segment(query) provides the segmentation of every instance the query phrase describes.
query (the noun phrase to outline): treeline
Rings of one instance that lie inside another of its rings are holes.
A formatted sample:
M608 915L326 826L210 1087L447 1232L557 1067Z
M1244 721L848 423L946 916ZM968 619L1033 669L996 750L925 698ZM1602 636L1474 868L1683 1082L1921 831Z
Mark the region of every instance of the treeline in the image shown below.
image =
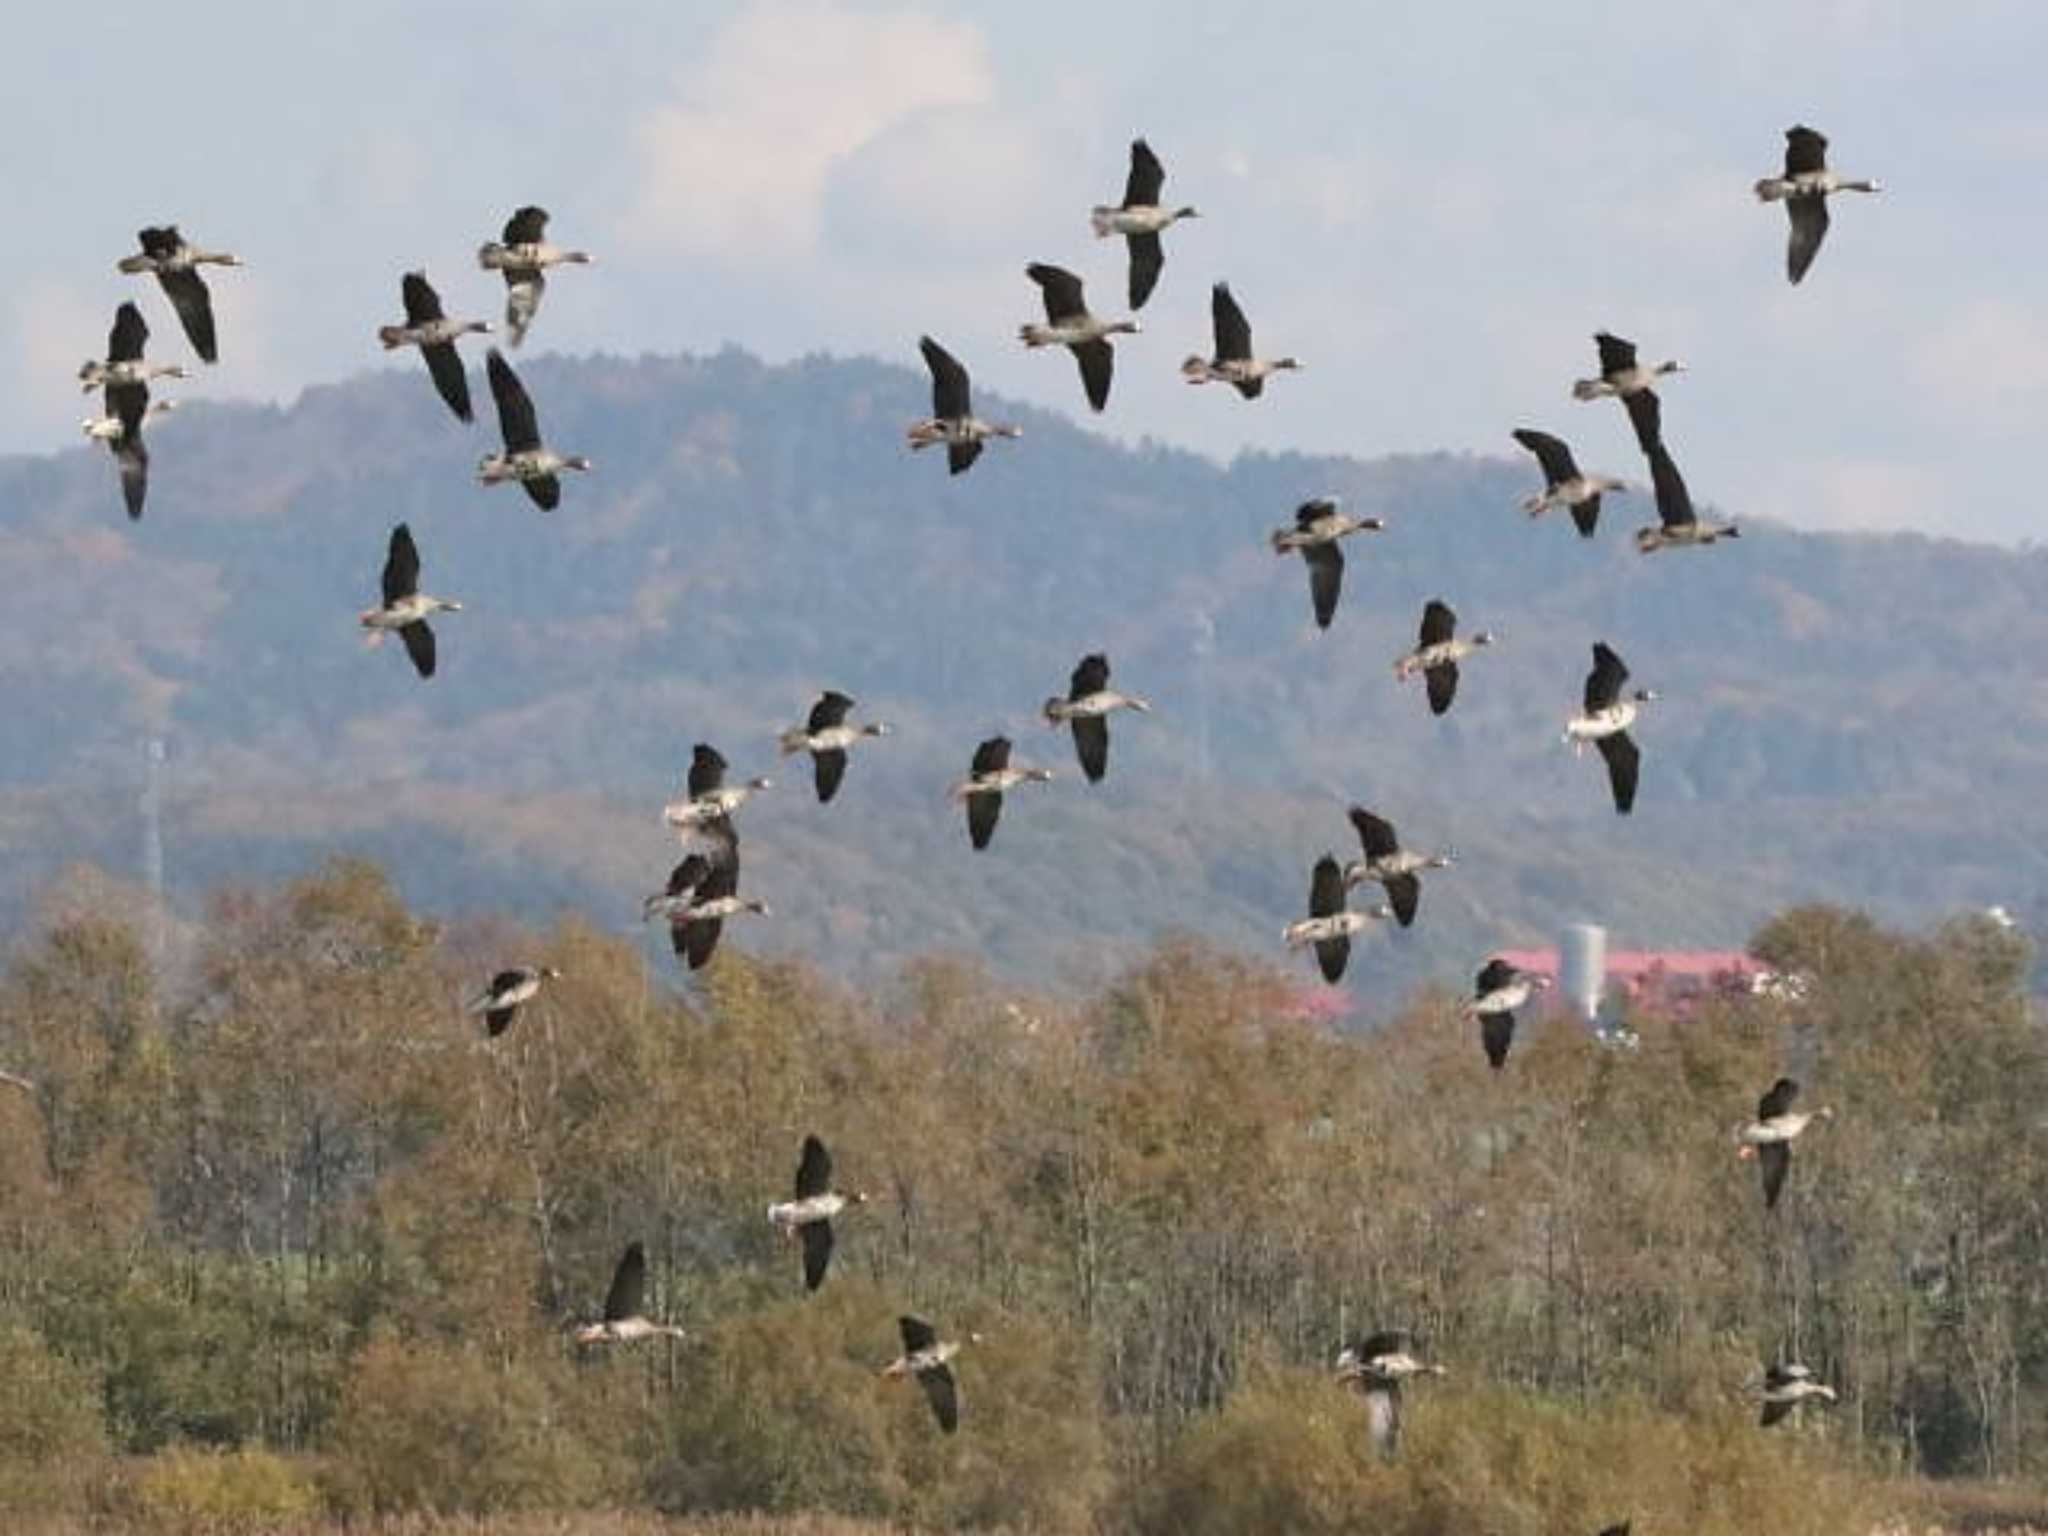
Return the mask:
M1756 937L1757 953L1810 979L1802 999L1715 1000L1682 1017L1638 1019L1639 1050L1606 1049L1563 1019L1526 1026L1504 1073L1490 1073L1451 993L1420 994L1372 1038L1340 1037L1298 1011L1300 975L1171 939L1107 990L1081 999L999 986L969 961L934 957L868 997L729 949L689 990L575 919L537 936L488 920L444 930L408 911L377 868L341 861L279 890L227 892L152 965L147 927L98 879L56 891L0 980L0 1066L33 1088L0 1087L0 1503L217 1517L596 1507L833 1512L950 1527L1554 1531L1636 1515L1663 1529L1837 1533L1883 1471L2008 1478L2048 1473L2048 1054L2025 1000L2026 943L1976 918L1916 939L1831 908L1788 912ZM1417 1329L1451 1376L1413 1388L1400 1460L1372 1456L1359 1403L1327 1379L1339 1337L1392 1323ZM807 1298L796 1256L765 1220L811 1130L834 1146L839 1183L871 1198L842 1217L833 1276ZM1784 1201L1769 1215L1729 1133L1782 1070L1838 1114L1801 1141ZM938 1437L915 1389L876 1380L905 1309L984 1338L961 1356L962 1432ZM634 1238L650 1259L649 1311L691 1337L593 1355L567 1342ZM1841 1405L1765 1435L1742 1389L1767 1360L1791 1356L1841 1388ZM517 960L565 974L495 1043L459 1007L493 969Z

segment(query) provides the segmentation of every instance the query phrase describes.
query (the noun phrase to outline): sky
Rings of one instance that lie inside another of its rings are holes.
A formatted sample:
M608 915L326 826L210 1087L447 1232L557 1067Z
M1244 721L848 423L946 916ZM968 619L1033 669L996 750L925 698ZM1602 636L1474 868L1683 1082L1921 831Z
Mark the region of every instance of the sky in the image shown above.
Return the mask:
M1204 214L1167 235L1167 269L1137 337L1121 341L1115 396L1093 428L1228 458L1243 450L1516 453L1507 433L1527 424L1567 436L1585 468L1647 479L1619 408L1569 399L1602 327L1688 365L1663 391L1666 438L1699 503L1815 529L1899 529L2021 544L2039 521L2029 472L2048 402L2047 97L2048 7L2037 0L1722 0L1703 6L1584 0L1528 6L1335 0L938 6L842 0L197 1L170 7L30 7L11 23L0 171L18 209L0 304L0 453L43 452L78 443L77 364L101 353L115 304L153 285L114 272L141 224L165 221L250 263L213 276L222 358L181 396L291 401L304 388L386 366L374 329L399 317L398 274L424 265L453 314L496 316L503 289L473 255L521 202L550 208L553 237L598 258L555 279L528 349L629 354L747 348L776 361L819 351L915 361L918 334L935 333L988 388L1088 418L1071 361L1020 347L1015 328L1038 310L1027 261L1070 265L1088 281L1092 308L1122 312L1122 242L1089 236L1089 205L1120 199L1129 139L1143 133L1167 164L1167 196ZM1835 167L1883 182L1879 197L1839 197L1828 242L1801 288L1784 281L1785 214L1752 197L1795 121L1826 131ZM1181 357L1209 350L1208 287L1230 280L1264 353L1304 359L1255 405L1178 379ZM149 293L153 356L190 361L167 307Z

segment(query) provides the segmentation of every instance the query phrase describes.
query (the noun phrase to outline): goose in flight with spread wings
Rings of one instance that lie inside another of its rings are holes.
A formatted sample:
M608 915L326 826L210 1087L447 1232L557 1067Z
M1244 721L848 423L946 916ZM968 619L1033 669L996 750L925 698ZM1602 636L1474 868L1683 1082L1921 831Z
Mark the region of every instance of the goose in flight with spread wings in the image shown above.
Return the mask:
M1159 201L1165 178L1164 167L1143 137L1131 142L1130 163L1123 202L1115 208L1099 204L1091 210L1091 225L1097 238L1123 234L1128 246L1128 304L1133 312L1142 308L1155 287L1165 262L1159 234L1175 222L1201 216L1195 206L1166 207Z

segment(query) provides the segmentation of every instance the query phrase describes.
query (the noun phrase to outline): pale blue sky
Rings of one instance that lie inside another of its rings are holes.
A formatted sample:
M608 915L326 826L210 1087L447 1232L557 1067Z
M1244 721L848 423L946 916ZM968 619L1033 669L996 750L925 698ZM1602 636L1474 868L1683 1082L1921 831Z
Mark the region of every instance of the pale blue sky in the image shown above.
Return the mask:
M0 451L40 451L77 442L77 362L100 351L114 305L143 286L112 270L140 224L165 218L253 263L214 279L223 360L184 395L290 400L304 387L384 365L373 329L397 314L397 274L425 263L454 312L496 315L501 290L472 254L520 201L552 208L555 236L600 258L554 283L529 348L636 353L743 345L778 360L816 349L914 360L919 331L940 335L987 386L1075 412L1081 392L1066 358L1024 354L1013 338L1036 301L1020 270L1029 259L1075 266L1103 309L1121 293L1121 244L1090 239L1086 209L1120 194L1127 139L1143 132L1167 161L1170 193L1207 217L1169 235L1168 267L1098 427L1228 456L1243 447L1513 453L1507 431L1525 423L1564 433L1588 466L1643 477L1620 410L1567 399L1603 325L1690 365L1665 391L1666 434L1698 500L1815 527L1909 527L1973 538L2028 539L2038 523L2030 469L2048 405L2048 289L2043 274L2048 8L2033 0L1719 0L1711 5L1559 0L1540 6L1189 3L924 6L815 0L297 4L34 6L11 25L0 173L17 209L0 334ZM1750 197L1795 120L1827 131L1838 168L1884 181L1883 196L1842 200L1828 244L1800 290L1783 281L1784 214ZM1207 345L1207 288L1230 279L1265 349L1307 360L1255 406L1177 380L1178 359ZM158 356L186 357L167 308L149 297Z

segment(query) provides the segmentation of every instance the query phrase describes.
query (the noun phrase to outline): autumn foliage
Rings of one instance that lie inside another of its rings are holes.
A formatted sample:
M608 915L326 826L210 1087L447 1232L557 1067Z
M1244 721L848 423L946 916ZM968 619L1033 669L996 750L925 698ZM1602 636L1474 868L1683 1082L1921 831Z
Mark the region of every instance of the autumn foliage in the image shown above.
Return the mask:
M733 950L687 987L645 952L571 919L540 935L488 918L444 928L408 911L376 868L342 861L276 890L226 892L154 962L117 889L83 876L54 891L0 980L0 1064L35 1090L0 1089L0 1506L153 1524L452 1519L574 1510L873 1519L936 1529L1586 1532L1632 1515L1648 1529L1819 1535L1895 1507L1883 1479L1905 1472L2016 1480L2048 1472L2048 1061L2024 996L2027 946L1978 919L1908 938L1830 908L1788 912L1757 937L1756 952L1807 981L1804 997L1715 999L1680 1017L1636 1019L1640 1049L1607 1049L1563 1018L1526 1024L1505 1072L1490 1072L1448 992L1417 995L1372 1034L1341 1036L1299 1008L1301 975L1171 938L1109 986L1085 996L999 985L966 960L929 958L872 996ZM1452 1374L1413 1386L1401 1454L1383 1461L1327 1365L1340 1336L1386 1323L1413 1327ZM763 1218L814 1130L869 1202L843 1215L832 1278L807 1297L795 1255ZM1729 1132L1782 1070L1838 1114L1801 1142L1784 1203L1768 1216ZM961 1433L939 1436L915 1387L878 1378L905 1310L960 1338ZM597 1352L569 1342L632 1239L649 1255L648 1311L689 1336ZM495 1042L459 1006L484 975L516 960L559 966L564 977ZM1745 1391L1767 1359L1808 1362L1843 1398L1764 1435Z

